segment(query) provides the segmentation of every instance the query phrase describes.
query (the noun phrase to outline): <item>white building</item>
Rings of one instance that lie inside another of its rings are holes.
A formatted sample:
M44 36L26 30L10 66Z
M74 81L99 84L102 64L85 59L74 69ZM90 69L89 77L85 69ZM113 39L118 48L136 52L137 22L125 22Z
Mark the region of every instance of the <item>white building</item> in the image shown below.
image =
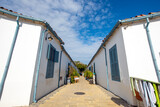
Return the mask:
M139 78L156 82L160 81L159 69L160 71L160 13L151 13L148 15L142 15L127 19L123 20L119 20L111 31L106 37L96 53L91 60L88 65L88 70L89 68L93 68L93 72L95 72L96 76L96 83L119 96L128 102L129 104L136 105L136 102L131 90L130 81L130 77L132 77Z
M0 10L0 107L13 106L27 106L33 102L35 102L42 97L46 95L57 88L65 83L68 67L68 65L72 65L73 67L77 69L73 61L69 55L66 51L63 46L64 42L61 39L51 27L48 23L43 20L38 19L31 17L26 16L1 7Z

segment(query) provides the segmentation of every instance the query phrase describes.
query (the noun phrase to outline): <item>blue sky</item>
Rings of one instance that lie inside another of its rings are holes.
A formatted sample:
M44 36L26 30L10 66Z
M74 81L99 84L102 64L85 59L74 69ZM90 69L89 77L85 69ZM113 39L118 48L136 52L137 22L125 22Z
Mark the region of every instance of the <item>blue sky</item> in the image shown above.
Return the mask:
M32 16L36 18L40 18L46 20L63 40L65 43L64 47L65 47L68 53L69 53L73 60L80 61L86 64L89 62L99 47L102 42L103 38L109 33L117 21L122 19L134 17L134 16L142 14L147 14L150 12L155 12L160 11L160 0L104 0L11 0L0 0L0 6L16 11L25 15Z

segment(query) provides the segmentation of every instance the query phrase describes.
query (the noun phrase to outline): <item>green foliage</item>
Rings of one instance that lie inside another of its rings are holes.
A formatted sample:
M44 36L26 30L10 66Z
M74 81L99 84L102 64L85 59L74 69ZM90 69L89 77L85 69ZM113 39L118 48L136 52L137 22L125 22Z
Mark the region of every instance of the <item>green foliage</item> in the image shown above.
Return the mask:
M75 82L74 77L75 76L71 76L71 83L74 83Z
M71 83L74 83L75 82L74 77L74 76L78 76L79 77L80 76L76 69L74 69L71 65L70 67L70 71L69 71L71 79Z
M89 79L93 78L93 74L90 70L86 70L84 73L84 78L85 76L88 80Z
M86 69L87 65L82 63L79 61L75 61L75 63L80 72L82 72Z

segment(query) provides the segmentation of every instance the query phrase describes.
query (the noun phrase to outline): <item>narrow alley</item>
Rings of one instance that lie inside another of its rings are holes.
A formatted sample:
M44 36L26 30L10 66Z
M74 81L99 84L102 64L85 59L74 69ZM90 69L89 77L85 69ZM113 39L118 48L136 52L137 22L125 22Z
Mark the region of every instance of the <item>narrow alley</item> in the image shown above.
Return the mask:
M109 92L106 90L97 85L89 84L90 83L83 78L85 77L80 77L80 79L78 83L70 84L63 86L56 90L51 93L45 97L38 101L38 102L31 105L29 106L32 107L36 107L34 106L43 107L116 107L121 106L121 107L125 106L126 107L130 106L125 101Z

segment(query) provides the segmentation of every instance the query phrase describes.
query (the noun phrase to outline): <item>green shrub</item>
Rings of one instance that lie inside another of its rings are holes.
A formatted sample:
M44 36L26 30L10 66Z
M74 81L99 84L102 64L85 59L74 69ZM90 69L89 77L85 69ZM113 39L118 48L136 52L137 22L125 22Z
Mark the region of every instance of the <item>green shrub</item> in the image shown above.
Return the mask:
M92 79L93 78L93 74L90 70L86 70L84 73L84 77L86 77L88 79Z
M78 76L79 77L80 76L76 69L75 69L72 67L70 67L70 71L71 83L74 83L75 82L74 77L74 76Z
M74 77L75 76L71 76L71 83L74 83L75 82Z

